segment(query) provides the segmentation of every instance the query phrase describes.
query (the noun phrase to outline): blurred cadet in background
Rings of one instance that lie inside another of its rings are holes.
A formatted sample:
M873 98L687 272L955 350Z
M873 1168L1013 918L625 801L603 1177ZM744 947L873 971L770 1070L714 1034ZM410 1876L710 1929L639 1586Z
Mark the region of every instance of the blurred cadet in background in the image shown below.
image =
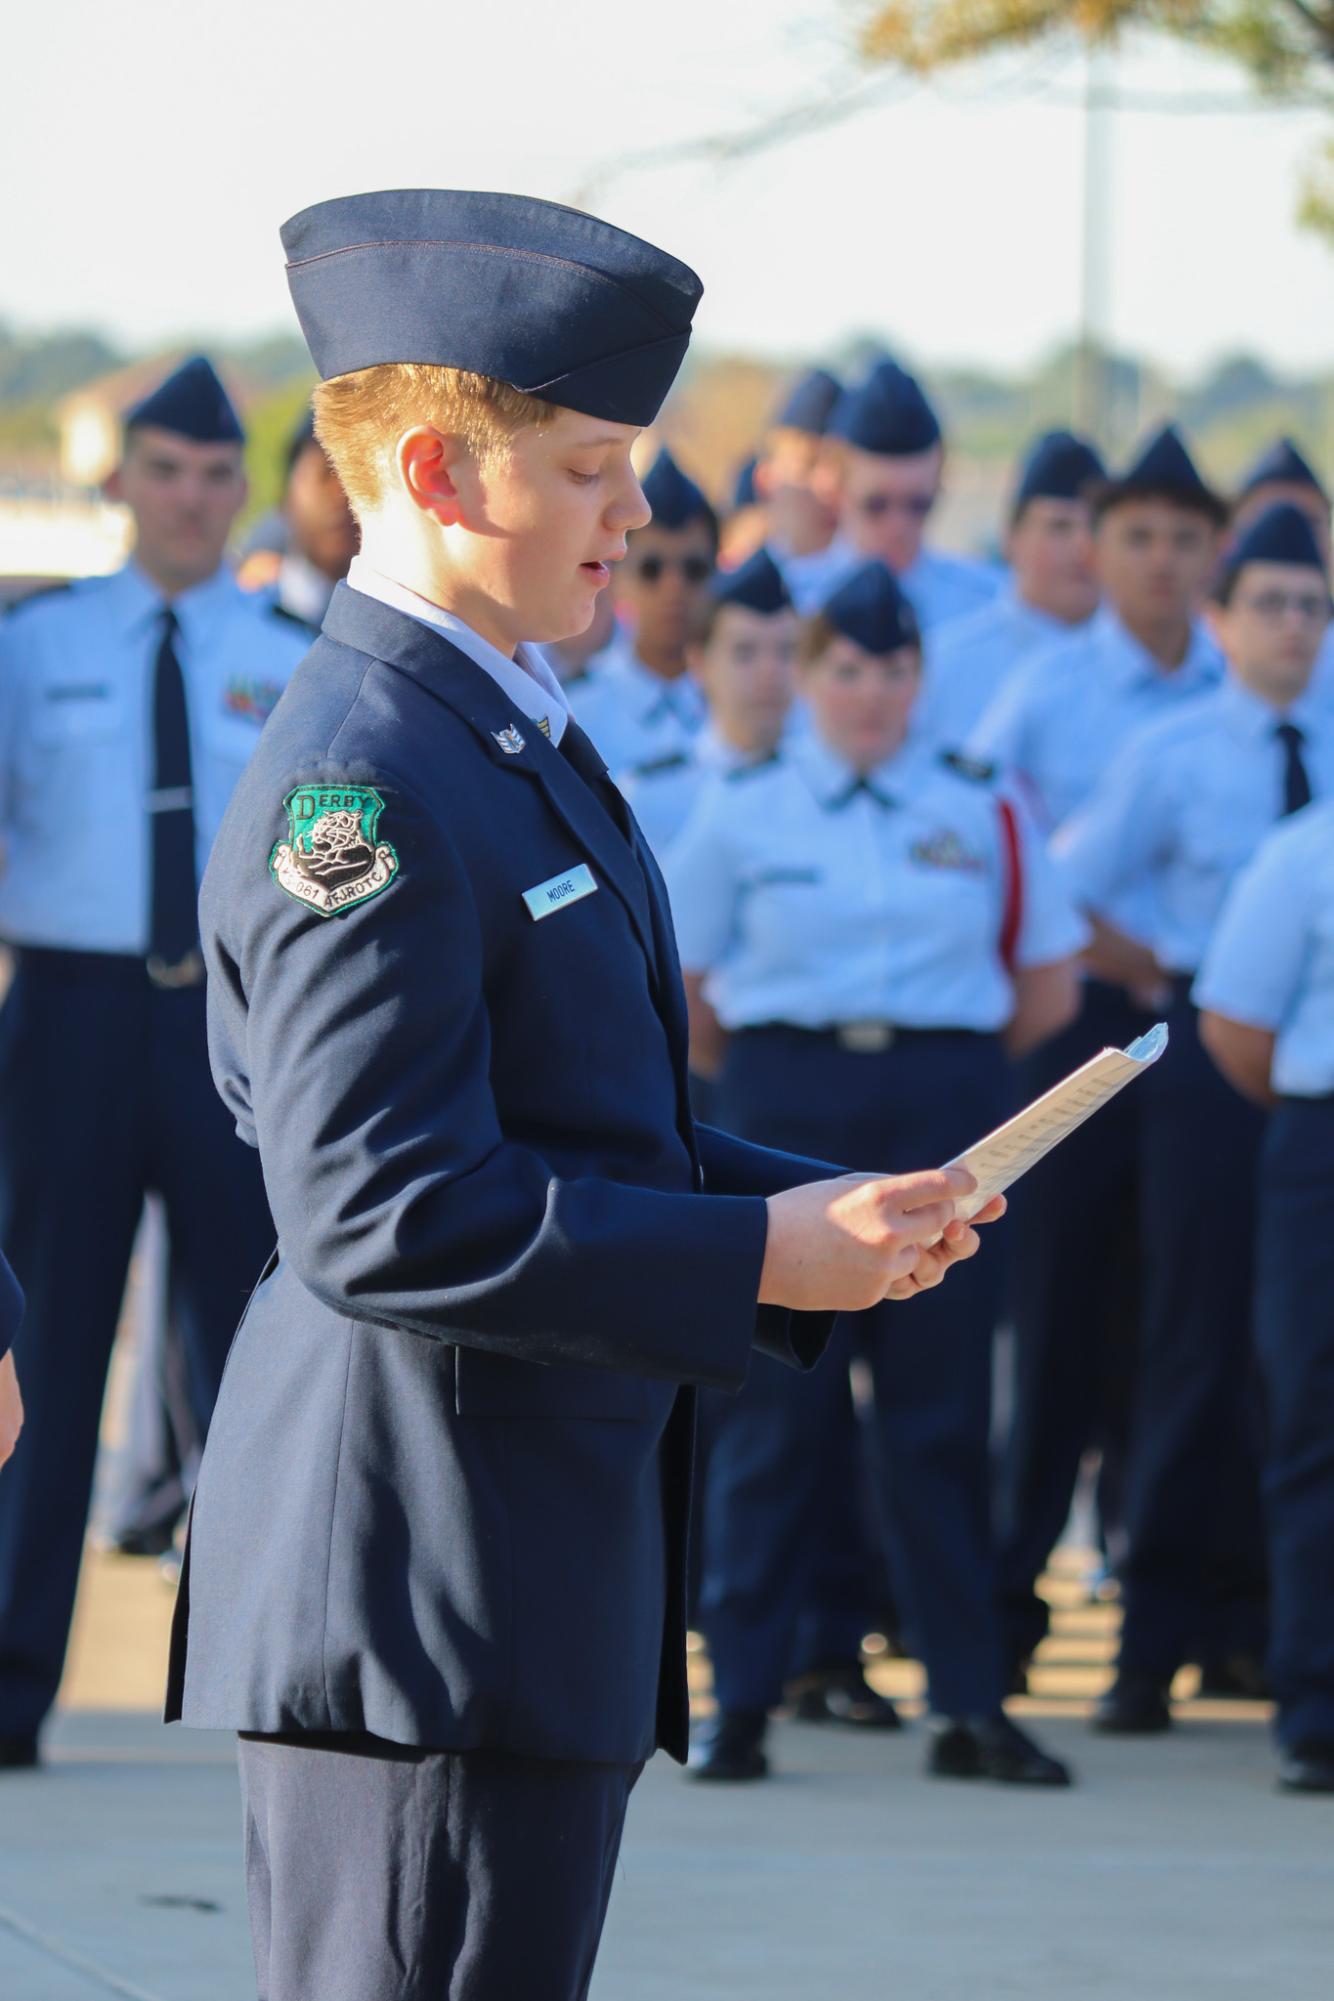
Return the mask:
M727 570L737 569L765 544L768 531L768 509L757 491L755 477L759 459L753 454L741 467L734 482L731 509L720 529L719 564Z
M884 564L870 562L837 590L804 635L801 679L812 725L772 761L742 768L708 790L666 859L694 1033L722 1051L717 1110L727 1131L865 1165L914 1156L946 1161L1002 1118L1009 1098L1003 1036L1020 1049L1065 1024L1076 1006L1075 955L1087 935L1020 807L995 787L990 770L909 744L907 728L920 685L920 636L911 606ZM944 1313L925 1298L911 1344L897 1338L880 1308L865 1317L887 1550L906 1623L927 1667L932 1711L930 1771L1053 1786L1069 1777L1003 1716L1004 1669L992 1557L988 1465L992 1340L1000 1298L995 1262L960 1287ZM842 1321L828 1363L806 1380L800 1404L756 1357L744 1388L724 1412L706 1483L701 1621L712 1655L718 1716L695 1748L693 1770L706 1779L762 1777L766 1718L794 1667L802 1615L811 1597L824 1486L856 1477L843 1446L852 1325Z
M1294 1792L1334 1793L1334 1234L1329 1227L1334 1208L1334 800L1298 812L1268 838L1229 896L1195 988L1204 1043L1236 1088L1271 1109L1263 1142L1258 1199L1256 1339L1266 1398L1265 1504L1272 1597L1269 1678L1278 1706L1279 1784Z
M641 762L614 776L651 845L660 856L680 829L708 779L772 755L780 742L794 698L798 619L782 575L767 551L761 549L737 570L716 573L687 648L688 667L706 703L707 720L687 746Z
M837 519L834 487L824 442L832 414L843 392L840 382L826 370L816 367L797 380L777 408L756 465L755 484L765 508L769 553L778 565L799 612L813 612L848 559L833 543Z
M335 585L345 577L359 542L356 525L337 475L315 434L313 414L308 407L292 433L285 451L283 500L276 519L276 533L248 553L237 573L244 588L269 591L276 605L313 631L318 630Z
M997 594L1004 580L999 569L940 551L925 543L925 529L940 496L946 451L938 417L917 381L893 361L881 362L861 384L843 393L829 420L829 460L836 483L839 528L834 550L839 562L831 582L868 558L879 559L895 573L914 608L922 633L928 637L947 621L977 611Z
M1047 1630L1047 1607L1033 1588L1066 1524L1083 1455L1095 1445L1103 1455L1099 1505L1105 1541L1119 1527L1119 1475L1128 1423L1140 1305L1138 1238L1141 1093L1125 1093L1016 1188L1010 1235L1010 1308L1016 1336L1015 1413L1002 1465L1001 1543L1010 1655L1017 1674ZM1019 775L1046 829L1058 827L1088 798L1121 743L1140 725L1218 687L1223 672L1218 650L1196 614L1216 562L1224 505L1203 481L1177 433L1170 426L1151 438L1124 473L1094 492L1094 554L1105 603L1091 623L1058 645L1035 654L1012 673L969 739L970 752L995 758ZM1079 1020L1021 1067L1024 1099L1037 1096L1104 1046L1122 1047L1152 1026L1166 996L1160 980L1145 990L1141 962L1093 953ZM1142 944L1154 921L1154 891L1140 882L1117 896L1104 914L1119 932Z
M612 772L685 748L704 723L704 700L687 669L687 648L715 570L719 535L716 514L703 493L663 448L641 484L652 513L650 524L629 534L627 555L612 574L616 608L626 625L581 674L567 680L577 718Z
M962 745L1016 665L1041 648L1054 644L1086 625L1097 609L1100 592L1093 557L1090 491L1107 476L1094 447L1066 431L1049 431L1035 441L1022 465L1004 543L1011 575L987 605L965 617L951 620L929 641L921 712L914 720L914 729L947 747Z
M212 367L196 356L128 414L122 462L108 486L135 521L135 554L122 570L28 600L0 627L0 817L6 864L0 883L0 931L17 960L0 1032L0 1232L29 1303L15 1346L29 1420L0 1505L0 1766L35 1763L38 1732L59 1684L78 1572L107 1370L134 1237L149 1189L161 1194L167 1217L174 1294L198 1430L206 1429L235 1322L274 1238L255 1155L240 1142L209 1075L196 907L198 874L270 704L307 648L307 635L266 602L242 592L222 557L245 493L240 423Z
M1251 1253L1260 1113L1219 1076L1200 1043L1190 991L1230 884L1277 820L1334 791L1334 716L1309 696L1309 683L1328 616L1328 587L1321 554L1305 514L1285 503L1265 511L1233 545L1214 588L1213 626L1229 670L1220 688L1127 738L1089 800L1061 828L1052 848L1072 893L1087 911L1103 954L1113 953L1143 991L1165 986L1174 1057L1151 1071L1138 1092L1143 1283L1140 1354L1126 1477L1126 1550L1119 1566L1124 1610L1117 1681L1098 1713L1099 1728L1126 1733L1167 1728L1169 1685L1185 1660L1202 1662L1210 1692L1261 1692L1266 1590L1259 1496L1260 1421L1251 1340ZM1121 931L1106 913L1141 890L1150 919L1140 940Z
M1244 477L1235 500L1232 519L1232 535L1241 536L1257 516L1274 503L1285 502L1298 507L1307 518L1328 568L1331 560L1331 498L1329 490L1291 438L1282 438L1261 454ZM1326 633L1312 685L1317 698L1334 706L1334 624Z

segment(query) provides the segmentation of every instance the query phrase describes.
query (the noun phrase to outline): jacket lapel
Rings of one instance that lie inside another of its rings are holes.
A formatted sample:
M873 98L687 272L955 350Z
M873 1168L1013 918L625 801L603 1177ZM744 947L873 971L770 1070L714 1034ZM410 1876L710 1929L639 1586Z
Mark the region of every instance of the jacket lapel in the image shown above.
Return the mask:
M493 679L443 634L406 614L341 584L336 589L322 625L328 638L385 662L412 679L471 726L494 763L517 781L537 782L559 820L627 910L646 960L659 1003L670 982L661 977L653 913L646 874L604 806L534 722L519 713Z

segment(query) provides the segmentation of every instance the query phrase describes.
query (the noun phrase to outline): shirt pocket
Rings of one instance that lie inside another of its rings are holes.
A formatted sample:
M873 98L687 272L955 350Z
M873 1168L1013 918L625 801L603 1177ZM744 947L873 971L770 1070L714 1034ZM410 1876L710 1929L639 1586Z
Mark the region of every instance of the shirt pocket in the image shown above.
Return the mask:
M128 705L122 691L93 675L71 674L67 677L53 677L35 688L27 724L32 742L44 750L76 749L82 746L110 743L124 736L128 726Z
M647 1421L659 1416L662 1403L675 1395L675 1386L607 1370L547 1365L468 1346L457 1346L455 1381L456 1409L462 1415L481 1418L576 1419L629 1422Z

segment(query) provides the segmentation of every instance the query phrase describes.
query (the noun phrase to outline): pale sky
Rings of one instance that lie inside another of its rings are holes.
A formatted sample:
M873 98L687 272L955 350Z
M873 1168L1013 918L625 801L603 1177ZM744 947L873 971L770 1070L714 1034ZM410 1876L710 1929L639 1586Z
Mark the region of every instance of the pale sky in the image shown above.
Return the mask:
M276 229L290 212L321 198L372 187L454 185L521 191L584 204L692 262L706 282L697 336L707 348L817 357L853 332L877 333L926 367L962 362L1021 369L1073 334L1078 320L1083 151L1082 59L1031 55L930 88L899 87L858 117L743 161L617 168L627 153L744 128L758 115L828 93L859 10L855 0L635 0L577 11L537 0L326 0L319 7L274 1L44 0L12 14L4 32L8 87L0 132L0 315L24 327L93 324L134 345L293 328ZM1313 113L1116 111L1101 128L1110 169L1100 177L1109 224L1105 332L1182 375L1243 347L1295 371L1332 366L1334 253L1294 226L1299 164L1323 128ZM1112 78L1120 89L1172 102L1248 99L1238 72L1163 45L1119 57Z

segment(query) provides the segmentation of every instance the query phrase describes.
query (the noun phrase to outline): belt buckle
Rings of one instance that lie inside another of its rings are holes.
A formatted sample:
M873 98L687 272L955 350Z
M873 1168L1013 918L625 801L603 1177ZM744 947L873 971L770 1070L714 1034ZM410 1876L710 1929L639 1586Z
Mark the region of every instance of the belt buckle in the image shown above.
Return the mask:
M879 1020L860 1020L840 1024L836 1030L839 1046L851 1052L861 1054L880 1054L890 1049L895 1042L897 1031L893 1024Z
M164 991L179 990L197 986L204 978L204 964L199 949L193 949L179 960L170 964L156 954L149 954L145 963L150 982L157 988Z

